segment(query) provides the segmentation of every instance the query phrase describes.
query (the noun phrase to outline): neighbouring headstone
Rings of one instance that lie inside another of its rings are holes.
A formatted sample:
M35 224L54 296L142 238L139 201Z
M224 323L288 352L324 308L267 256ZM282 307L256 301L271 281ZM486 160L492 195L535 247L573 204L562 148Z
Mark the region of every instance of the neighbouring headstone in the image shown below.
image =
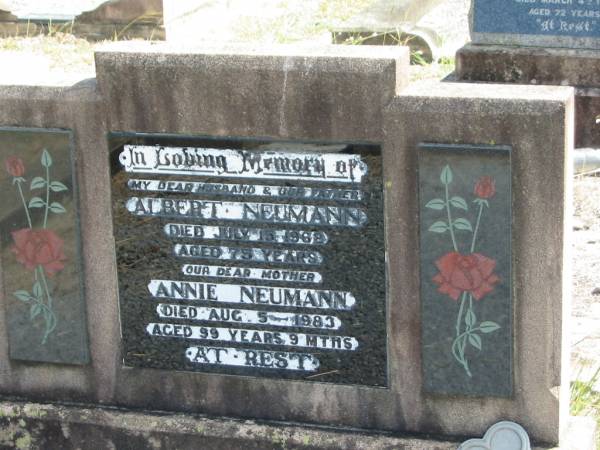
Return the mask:
M472 43L461 48L456 55L456 72L458 80L469 81L556 85L567 85L576 87L576 111L575 146L583 148L600 146L600 96L598 92L600 85L599 71L600 63L600 4L595 1L566 1L474 0L471 7L470 22Z
M2 219L0 223L0 234L2 242L2 279L11 359L72 364L85 364L89 361L80 251L78 204L73 176L72 135L67 131L11 128L0 128L0 157L4 170L0 182L3 198Z
M471 19L472 42L476 44L489 44L576 48L600 49L600 4L594 0L574 1L570 0L562 1L527 0L474 0L472 4Z
M88 0L77 2L63 2L52 0L19 2L13 5L12 13L4 11L0 1L0 36L4 37L25 36L30 36L38 34L53 34L57 32L67 32L89 40L124 39L140 38L153 40L164 39L162 0Z

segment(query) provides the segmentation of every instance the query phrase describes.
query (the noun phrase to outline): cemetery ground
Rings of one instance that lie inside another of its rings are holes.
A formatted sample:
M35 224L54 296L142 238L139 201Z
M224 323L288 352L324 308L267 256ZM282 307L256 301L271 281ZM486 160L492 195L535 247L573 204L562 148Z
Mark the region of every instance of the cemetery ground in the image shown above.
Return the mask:
M572 303L571 354L573 376L571 409L574 414L594 415L600 423L600 173L575 175L573 192L574 200L572 242L573 299ZM93 77L95 73L93 51L104 43L93 44L63 32L57 31L48 36L14 37L0 39L0 84L29 84L65 86L83 78ZM453 60L446 60L441 63L412 65L410 74L413 79L442 79L450 75L453 69Z

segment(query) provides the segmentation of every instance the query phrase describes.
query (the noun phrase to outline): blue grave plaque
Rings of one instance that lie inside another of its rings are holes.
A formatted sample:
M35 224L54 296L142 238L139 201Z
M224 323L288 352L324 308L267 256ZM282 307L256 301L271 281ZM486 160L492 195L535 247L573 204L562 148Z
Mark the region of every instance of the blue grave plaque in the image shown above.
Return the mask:
M474 0L472 7L472 39L474 43L505 44L576 48L587 48L596 49L600 48L600 0Z

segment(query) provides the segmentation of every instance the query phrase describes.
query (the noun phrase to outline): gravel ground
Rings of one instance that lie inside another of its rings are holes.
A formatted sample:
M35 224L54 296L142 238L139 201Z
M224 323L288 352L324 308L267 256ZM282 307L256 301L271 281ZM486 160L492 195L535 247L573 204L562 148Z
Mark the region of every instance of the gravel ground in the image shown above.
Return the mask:
M571 337L572 378L587 380L600 365L600 176L580 176L575 179L574 188L573 257L573 291ZM596 385L596 390L600 392L600 380Z

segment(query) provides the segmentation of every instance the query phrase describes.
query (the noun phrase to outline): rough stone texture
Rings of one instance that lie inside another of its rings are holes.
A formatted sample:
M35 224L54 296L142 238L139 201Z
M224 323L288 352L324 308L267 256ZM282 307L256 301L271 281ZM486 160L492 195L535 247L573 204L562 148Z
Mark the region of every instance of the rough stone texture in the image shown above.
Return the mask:
M488 45L477 45L469 44L459 50L456 56L456 74L458 80L469 81L548 85L573 86L578 88L576 92L576 108L575 147L600 147L600 126L596 122L596 118L600 112L600 55L597 51L565 49L524 48Z
M17 19L16 16L12 15L10 11L5 11L0 9L0 22L9 21L14 21Z
M588 50L513 47L494 45L481 45L467 44L456 53L456 70L459 80L474 81L505 82L527 84L541 84L600 88L600 52Z
M387 178L390 187L387 202L387 211L403 211L394 219L389 242L389 274L405 274L390 284L392 342L390 352L398 357L391 361L392 386L402 386L400 408L411 411L409 427L421 428L426 417L434 416L440 432L449 432L463 423L463 431L482 436L487 426L502 419L515 421L524 427L535 441L555 443L559 440L559 430L564 430L568 413L568 359L564 318L568 317L570 280L567 237L568 203L570 183L570 152L572 148L573 89L560 87L494 86L460 83L422 83L412 85L393 101L386 114L385 155L395 155L387 161ZM441 143L510 145L512 149L513 211L513 283L515 319L514 395L511 399L462 398L423 395L421 391L419 328L419 278L413 264L419 257L417 228L414 221L418 211L416 169L417 159L417 145L421 142ZM415 365L404 364L413 360Z
M367 48L359 46L334 46L311 49L282 46L261 48L243 47L202 48L203 55L192 50L187 54L179 47L141 44L137 47L117 45L96 53L96 64L100 89L110 108L110 126L111 130L146 132L169 132L223 136L252 136L291 139L381 141L382 105L390 101L396 91L407 83L408 49L404 47L382 48Z
M117 409L81 406L65 406L3 401L0 405L0 447L5 448L49 449L102 448L137 450L148 449L189 449L208 448L216 450L274 450L297 449L378 450L455 450L460 443L433 438L395 435L372 435L359 430L342 431L324 427L305 427L293 424L272 422L262 423L223 418L217 419L194 415L175 414L152 412L141 413ZM563 450L592 450L594 428L594 422L580 418L570 418L571 430L577 433L577 445L560 447ZM532 450L551 450L546 446L536 446Z

